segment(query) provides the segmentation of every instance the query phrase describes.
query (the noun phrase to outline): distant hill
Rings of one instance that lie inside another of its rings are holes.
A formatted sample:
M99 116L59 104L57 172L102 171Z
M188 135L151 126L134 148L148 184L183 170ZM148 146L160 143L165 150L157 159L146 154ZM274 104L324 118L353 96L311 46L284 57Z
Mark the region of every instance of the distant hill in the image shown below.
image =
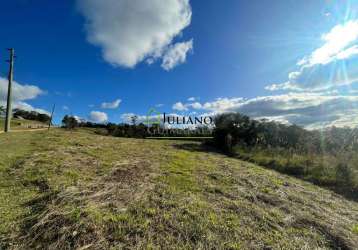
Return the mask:
M11 121L11 129L15 130L30 129L40 128L44 128L48 126L48 124L37 121L28 120L24 119L13 118ZM2 131L4 128L5 120L4 118L0 118L0 130Z
M0 155L0 249L217 249L355 249L358 245L358 203L307 182L237 159L220 154L195 142L168 140L149 140L108 137L96 135L90 130L67 131L62 129L48 131L1 134Z

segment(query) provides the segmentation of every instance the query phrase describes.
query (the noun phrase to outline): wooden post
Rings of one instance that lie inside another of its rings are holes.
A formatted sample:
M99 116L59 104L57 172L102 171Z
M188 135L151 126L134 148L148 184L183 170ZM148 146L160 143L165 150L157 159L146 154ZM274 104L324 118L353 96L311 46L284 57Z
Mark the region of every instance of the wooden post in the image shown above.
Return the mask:
M10 65L8 77L8 89L7 100L6 115L5 128L5 132L10 132L12 113L12 88L13 74L14 60L14 56L15 52L13 48L11 48L10 50L9 48L10 54L10 59L9 61Z
M55 104L54 103L52 110L50 119L48 127L48 129L49 131L52 124L52 121L55 108Z

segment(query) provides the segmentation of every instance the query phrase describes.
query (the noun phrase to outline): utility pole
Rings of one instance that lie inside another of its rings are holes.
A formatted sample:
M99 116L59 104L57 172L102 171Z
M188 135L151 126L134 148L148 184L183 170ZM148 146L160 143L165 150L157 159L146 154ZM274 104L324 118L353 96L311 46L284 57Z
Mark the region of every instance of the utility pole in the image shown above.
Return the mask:
M50 119L48 127L48 129L49 131L52 124L53 116L55 108L55 104L54 103L52 110Z
M14 60L15 52L13 48L7 50L11 51L10 52L10 60L8 61L10 64L9 72L8 77L8 89L7 102L6 115L5 128L5 132L9 132L10 130L11 121L12 113L12 106L11 108L12 102L12 88L13 74Z

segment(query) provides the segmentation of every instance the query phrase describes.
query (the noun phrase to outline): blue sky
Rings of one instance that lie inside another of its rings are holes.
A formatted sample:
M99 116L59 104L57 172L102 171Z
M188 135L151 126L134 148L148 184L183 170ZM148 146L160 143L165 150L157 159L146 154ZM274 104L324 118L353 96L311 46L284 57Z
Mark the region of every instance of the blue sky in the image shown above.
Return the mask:
M65 114L72 114L88 120L99 122L121 122L133 113L143 117L151 107L157 107L159 111L178 114L214 114L222 112L235 111L245 113L253 117L273 119L286 123L294 123L310 128L329 126L354 126L358 124L358 7L358 0L342 1L319 0L313 1L209 0L205 1L171 0L81 0L76 1L14 0L4 2L0 11L0 78L0 106L5 100L7 65L4 61L8 56L7 47L14 47L17 55L15 66L15 106L23 108L49 111L55 102L56 108L55 119L58 123Z

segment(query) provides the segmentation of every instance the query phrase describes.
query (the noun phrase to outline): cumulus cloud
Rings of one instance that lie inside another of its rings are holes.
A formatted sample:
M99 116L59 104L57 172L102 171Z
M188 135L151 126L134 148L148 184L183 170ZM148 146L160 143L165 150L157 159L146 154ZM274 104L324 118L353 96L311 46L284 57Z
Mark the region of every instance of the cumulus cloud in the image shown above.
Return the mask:
M105 60L115 66L120 66L132 68L137 64L145 60L149 63L153 63L156 59L165 58L163 65L164 69L169 69L180 63L185 61L184 50L189 51L188 46L192 48L192 42L172 44L174 38L180 35L185 28L190 25L192 12L189 0L166 0L164 5L162 0L77 0L79 9L86 19L86 28L88 41L93 44L101 47L103 56Z
M188 111L190 108L198 110L203 110L219 112L228 110L238 105L243 103L244 99L245 98L238 97L240 98L218 98L211 102L200 103L200 102L185 103L179 102L173 104L172 108L173 110L184 111Z
M166 52L163 57L163 61L161 67L168 71L172 69L179 64L185 63L186 59L187 53L192 50L193 46L193 40L191 40L187 42L177 43L174 45L170 46Z
M25 102L19 101L14 103L13 104L13 109L19 109L27 111L35 111L39 113L50 115L50 112L46 110L38 108L36 108L29 104Z
M268 90L286 90L305 91L309 89L314 91L318 91L344 85L349 85L358 81L358 20L352 20L334 27L327 33L322 35L323 45L297 62L297 64L300 68L296 71L290 73L288 77L288 81L280 84L273 84L265 88Z
M358 38L358 20L353 20L342 24L337 25L331 29L331 31L327 33L322 35L322 40L325 42L323 46L315 50L309 57L302 59L300 64L310 66L318 64L327 64L338 58L341 53L348 54L353 52L352 47L347 49L348 46L355 42Z
M80 117L76 115L71 116L74 118L79 122L86 122L86 119Z
M114 109L118 108L121 102L121 99L118 99L112 102L104 102L101 104L101 108L104 109Z
M148 119L154 119L158 116L153 115L153 116L140 115L133 113L125 113L121 115L121 118L122 122L127 123L132 123L132 122L133 117L136 117L136 122L139 123L146 123Z
M135 114L133 113L125 113L121 115L121 120L125 123L129 123L131 122L131 118L135 116L139 117Z
M301 93L291 93L279 95L265 96L247 99L239 97L235 98L219 98L213 101L201 104L201 109L206 113L201 115L209 115L213 116L220 113L231 112L239 112L248 115L253 118L258 119L266 119L273 120L288 124L296 124L305 127L309 129L313 129L331 126L346 126L353 127L358 125L358 96L350 95L341 95L334 93L321 93L303 92ZM190 104L184 104L180 104L190 110Z
M194 109L202 109L202 105L198 102L195 102L188 105L190 106Z
M239 97L237 98L218 98L215 100L211 102L207 102L202 105L203 108L210 111L221 112L225 112L225 111L233 108L238 106L243 103L244 98Z
M311 95L307 94L300 95L295 94L267 97L249 101L237 109L237 111L250 115L256 118L266 118L272 120L276 120L287 123L300 125L309 129L333 126L345 126L354 127L358 125L358 118L348 119L347 118L358 114L358 96L344 96L340 95L332 96L327 96L316 94Z
M104 123L108 121L108 117L106 113L98 111L91 111L88 118L89 118L90 121L97 123Z
M41 113L49 114L49 112L43 109L40 109L36 108L25 102L26 100L30 100L35 99L39 96L46 93L45 91L34 85L26 84L21 84L15 81L13 81L12 96L12 101L13 105L12 106L15 110L15 108L22 109L28 111L35 111ZM6 102L8 87L8 81L6 78L0 77L0 106L6 106Z
M172 109L175 110L180 111L184 111L188 110L188 108L186 104L185 106L182 102L178 102L174 104L173 103Z
M194 97L190 97L186 100L193 102L197 99Z
M38 87L34 85L25 84L23 85L15 81L13 81L12 90L12 98L14 102L27 100L34 99L40 95L46 93ZM8 80L2 77L0 77L0 90L1 88L0 96L0 100L6 100L7 96L8 86Z

